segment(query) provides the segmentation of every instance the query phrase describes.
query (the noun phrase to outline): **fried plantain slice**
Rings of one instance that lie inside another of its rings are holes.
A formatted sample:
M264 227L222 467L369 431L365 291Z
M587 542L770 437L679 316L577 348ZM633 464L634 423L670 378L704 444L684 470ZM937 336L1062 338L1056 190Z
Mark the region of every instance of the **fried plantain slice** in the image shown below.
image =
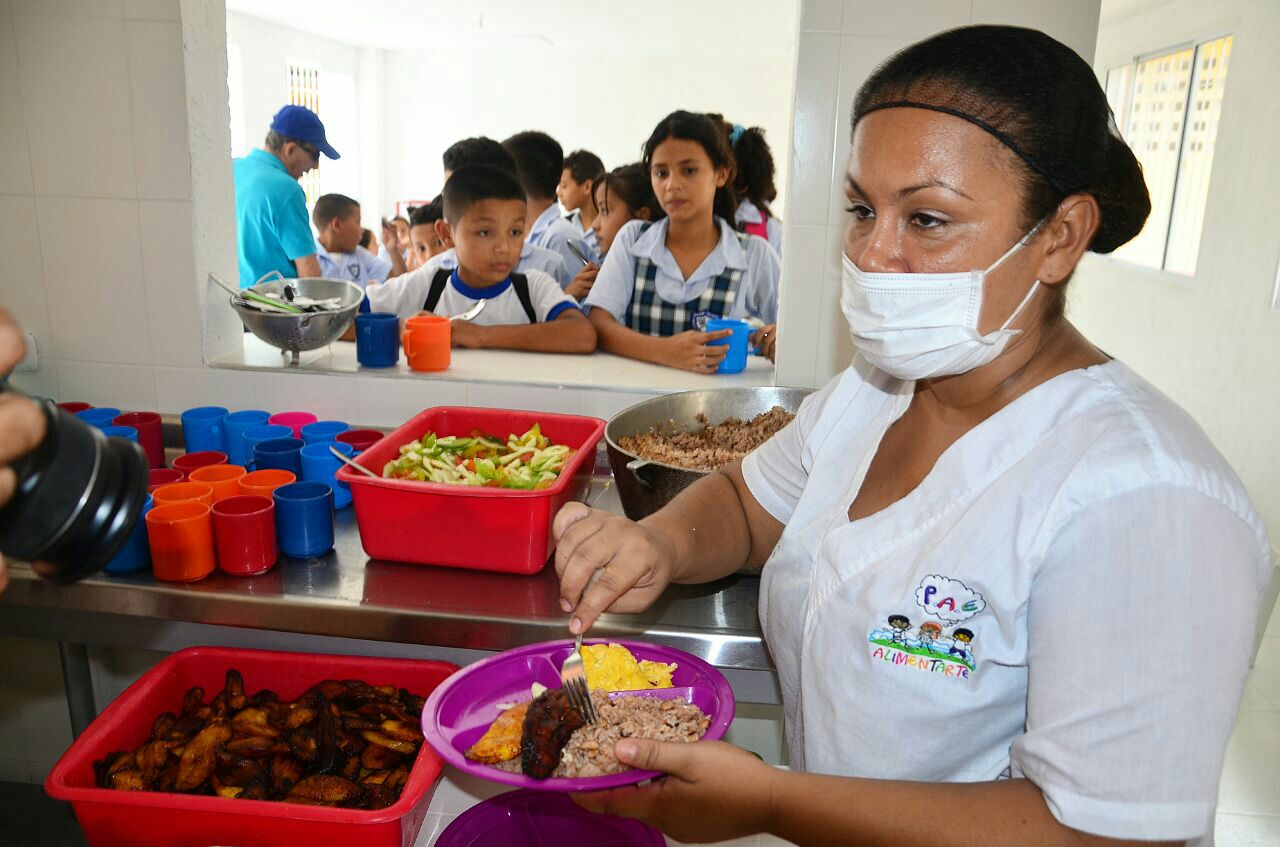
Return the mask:
M246 706L246 698L244 692L244 684L242 675L236 669L230 669L226 672L224 691L228 708L232 711L238 711Z
M266 710L259 708L245 708L236 713L231 720L232 727L238 734L274 739L279 738L281 734L279 730L270 725Z
M362 767L372 771L388 770L401 762L402 754L383 746L375 744L367 744L360 757Z
M129 791L142 791L147 790L141 772L135 769L126 769L115 772L109 779L109 787L116 790Z
M231 729L219 719L214 719L185 746L179 765L175 787L179 791L191 791L196 789L206 780L216 764L215 753L217 746L226 742L232 735Z
M368 742L408 755L413 754L417 749L415 745L409 742L401 741L387 737L377 732L365 730L359 734Z
M361 788L346 778L329 775L313 775L305 778L296 784L284 798L285 802L315 805L325 805L330 806L353 802L361 796Z
M381 734L396 740L416 743L423 741L423 735L420 729L410 723L394 720L382 721L380 728Z
M466 751L465 755L468 759L487 764L495 764L515 758L520 752L524 721L530 702L524 702L510 708L501 713L479 740Z

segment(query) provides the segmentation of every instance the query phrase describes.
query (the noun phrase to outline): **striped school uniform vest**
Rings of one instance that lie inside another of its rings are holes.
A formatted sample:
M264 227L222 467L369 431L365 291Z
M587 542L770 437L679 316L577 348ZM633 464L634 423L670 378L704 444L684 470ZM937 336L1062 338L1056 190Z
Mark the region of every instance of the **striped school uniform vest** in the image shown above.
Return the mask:
M701 329L701 322L707 319L727 317L736 298L744 270L726 268L712 282L700 296L683 303L671 303L658 296L656 282L658 267L647 257L640 256L635 260L635 283L626 315L625 326L640 333L662 337L668 337L687 330ZM744 233L735 233L744 249L750 236ZM642 233L652 224L646 223L641 228Z

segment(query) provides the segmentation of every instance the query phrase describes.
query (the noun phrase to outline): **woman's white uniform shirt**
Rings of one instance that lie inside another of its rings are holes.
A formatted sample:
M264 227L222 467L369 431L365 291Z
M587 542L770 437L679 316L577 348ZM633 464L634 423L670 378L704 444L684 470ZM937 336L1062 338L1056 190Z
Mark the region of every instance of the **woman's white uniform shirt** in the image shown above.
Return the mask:
M1062 374L1025 394L952 444L915 491L875 515L850 523L846 515L886 429L906 410L914 387L858 361L803 404L796 420L744 461L743 476L757 501L786 527L762 574L760 616L782 685L793 766L818 773L926 781L977 781L1026 776L1042 790L1054 815L1067 826L1116 838L1188 839L1211 834L1222 760L1241 694L1270 553L1264 529L1235 474L1187 414L1118 361ZM940 822L964 809L938 809Z

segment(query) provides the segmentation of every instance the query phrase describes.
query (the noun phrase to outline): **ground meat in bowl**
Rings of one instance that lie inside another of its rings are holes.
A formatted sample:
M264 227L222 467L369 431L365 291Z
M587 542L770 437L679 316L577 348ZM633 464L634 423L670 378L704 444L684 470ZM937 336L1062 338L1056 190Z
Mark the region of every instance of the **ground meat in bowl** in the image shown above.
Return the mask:
M612 699L605 692L597 690L591 693L600 719L599 723L586 725L575 731L563 751L559 765L552 776L556 778L594 777L624 772L631 768L618 762L614 755L615 742L624 737L637 737L670 742L694 742L705 734L711 719L696 706L683 700L634 695L625 695ZM494 766L513 773L521 773L521 763L519 757Z
M677 433L664 431L656 427L651 432L620 438L618 444L621 449L639 457L692 470L713 471L744 456L764 443L793 419L794 415L778 405L746 422L737 418L729 418L717 424L709 424L704 414L697 418L704 425L696 431Z

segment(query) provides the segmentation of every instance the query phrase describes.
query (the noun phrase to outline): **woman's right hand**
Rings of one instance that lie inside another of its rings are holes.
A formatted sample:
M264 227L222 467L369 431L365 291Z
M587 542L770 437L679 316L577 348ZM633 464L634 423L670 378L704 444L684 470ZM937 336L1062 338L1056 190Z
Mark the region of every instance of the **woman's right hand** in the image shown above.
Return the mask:
M667 347L666 364L672 367L705 374L715 372L729 351L728 345L712 345L708 342L726 338L733 334L731 329L704 332L696 330L685 331L669 337L663 340Z
M670 539L658 532L610 512L592 509L579 502L569 502L558 512L553 523L553 535L556 542L555 567L560 580L561 608L572 615L570 629L575 635L586 631L604 611L635 613L648 608L673 580L676 554Z

